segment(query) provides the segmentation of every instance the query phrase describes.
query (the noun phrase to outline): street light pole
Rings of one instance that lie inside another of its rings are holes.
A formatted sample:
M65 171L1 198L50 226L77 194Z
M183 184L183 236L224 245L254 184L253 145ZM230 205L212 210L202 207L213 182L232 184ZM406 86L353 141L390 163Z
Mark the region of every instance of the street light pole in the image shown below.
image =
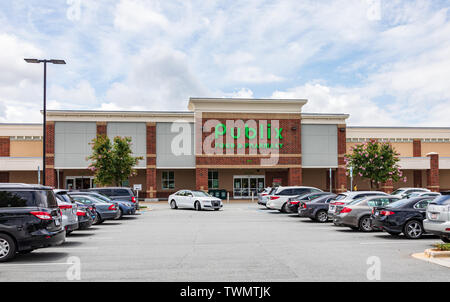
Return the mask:
M58 64L65 64L67 63L63 60L57 60L53 59L49 60L43 59L44 60L36 59L23 59L28 63L44 63L44 71L43 92L43 154L42 159L43 157L43 179L42 181L43 185L46 185L46 95L47 67L47 63Z

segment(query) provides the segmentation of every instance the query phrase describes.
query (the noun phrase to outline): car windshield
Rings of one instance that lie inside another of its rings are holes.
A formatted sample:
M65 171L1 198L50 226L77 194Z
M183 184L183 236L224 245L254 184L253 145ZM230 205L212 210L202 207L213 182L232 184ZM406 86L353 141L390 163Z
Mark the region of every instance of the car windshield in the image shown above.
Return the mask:
M396 195L401 193L406 191L402 189L399 189L395 190L392 194L392 195Z
M444 195L437 197L433 202L434 204L441 205L450 205L450 195Z
M202 191L192 191L193 196L196 197L210 197L212 196L207 193Z

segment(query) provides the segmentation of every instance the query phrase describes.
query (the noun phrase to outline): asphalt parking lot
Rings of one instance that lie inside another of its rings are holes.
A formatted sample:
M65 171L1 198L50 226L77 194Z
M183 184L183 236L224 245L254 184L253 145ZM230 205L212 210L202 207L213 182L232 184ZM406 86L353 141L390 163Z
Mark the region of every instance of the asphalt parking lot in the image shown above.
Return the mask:
M306 219L265 209L255 204L225 204L223 211L171 210L166 203L151 205L152 210L120 221L109 221L84 231L74 232L62 246L38 250L28 255L20 255L11 262L0 264L0 281L66 281L73 275L74 259L80 259L80 281L368 281L367 272L371 265L367 264L368 257L379 257L381 281L449 281L450 269L409 257L413 253L422 252L433 243L440 241L435 236L413 241L378 232L366 234L335 227L331 224L319 224Z

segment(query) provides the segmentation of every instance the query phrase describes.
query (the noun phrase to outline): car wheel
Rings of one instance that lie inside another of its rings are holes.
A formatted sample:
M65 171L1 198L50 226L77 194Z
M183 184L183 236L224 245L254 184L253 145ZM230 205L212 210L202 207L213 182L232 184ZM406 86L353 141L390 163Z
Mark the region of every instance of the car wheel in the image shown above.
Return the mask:
M315 218L318 222L323 223L327 222L328 218L328 215L326 211L325 211L322 210L317 212Z
M117 215L114 219L114 220L118 220L122 218L123 216L123 210L119 208L118 214Z
M370 216L363 216L359 221L359 230L365 232L369 232L373 231L373 229L371 221Z
M215 208L214 211L219 211L221 209L219 208Z
M73 231L70 231L66 230L66 236L70 235Z
M171 210L172 209L177 209L178 208L175 200L172 200L170 203Z
M93 222L94 225L97 225L102 223L101 217L99 213L97 211L96 216Z
M201 209L201 205L199 201L196 201L194 205L195 209L195 210L200 211L201 211L202 207Z
M0 262L4 262L9 260L15 256L16 250L16 245L13 239L9 236L5 234L0 234Z
M448 237L442 236L440 237L442 241L446 243L450 243L450 238Z
M280 210L280 212L285 213L287 213L288 212L287 207L287 203L284 203Z
M423 234L423 229L422 225L419 221L415 220L414 220L407 222L404 228L404 233L407 239L416 239L420 238Z

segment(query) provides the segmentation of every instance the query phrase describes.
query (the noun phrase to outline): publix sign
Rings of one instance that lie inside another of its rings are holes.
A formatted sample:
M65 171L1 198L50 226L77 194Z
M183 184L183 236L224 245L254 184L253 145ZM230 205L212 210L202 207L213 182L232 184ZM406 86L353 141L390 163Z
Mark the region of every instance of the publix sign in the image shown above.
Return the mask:
M236 148L240 149L244 148L259 149L281 149L284 145L279 141L283 139L283 128L274 127L269 123L260 123L258 127L254 121L255 126L253 128L247 124L237 128L236 124L227 127L225 124L221 123L217 124L214 128L215 148L219 148L232 149ZM230 137L233 142L222 143L216 141L222 141L225 136ZM245 139L252 140L246 143Z

